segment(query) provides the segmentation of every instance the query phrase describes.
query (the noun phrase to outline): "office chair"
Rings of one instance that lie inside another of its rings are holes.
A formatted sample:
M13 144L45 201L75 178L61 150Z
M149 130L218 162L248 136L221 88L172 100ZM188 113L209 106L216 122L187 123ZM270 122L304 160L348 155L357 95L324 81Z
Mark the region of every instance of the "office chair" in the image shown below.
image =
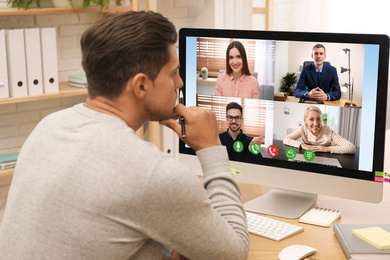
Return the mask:
M305 66L309 65L313 63L313 61L304 61L303 66ZM331 63L327 61L324 61L324 65L325 64L331 65Z

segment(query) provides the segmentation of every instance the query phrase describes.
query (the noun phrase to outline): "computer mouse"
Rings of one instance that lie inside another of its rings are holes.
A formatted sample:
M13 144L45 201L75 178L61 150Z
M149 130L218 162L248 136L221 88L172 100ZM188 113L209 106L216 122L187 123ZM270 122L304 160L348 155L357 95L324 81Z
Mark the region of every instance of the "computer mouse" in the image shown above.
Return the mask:
M285 248L280 251L278 256L280 260L299 260L304 258L316 252L317 251L316 249L309 246L303 245L291 245Z

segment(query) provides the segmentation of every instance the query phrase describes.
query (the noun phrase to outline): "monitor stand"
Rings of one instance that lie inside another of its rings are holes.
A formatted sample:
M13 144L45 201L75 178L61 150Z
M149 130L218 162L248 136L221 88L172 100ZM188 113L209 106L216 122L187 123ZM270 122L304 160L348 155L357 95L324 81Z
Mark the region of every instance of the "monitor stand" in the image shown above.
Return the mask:
M317 200L317 194L313 194L294 191L286 190L282 189L272 188L269 192L246 203L244 205L245 210L249 211L254 212L276 216L292 219L298 218L301 216L314 205Z

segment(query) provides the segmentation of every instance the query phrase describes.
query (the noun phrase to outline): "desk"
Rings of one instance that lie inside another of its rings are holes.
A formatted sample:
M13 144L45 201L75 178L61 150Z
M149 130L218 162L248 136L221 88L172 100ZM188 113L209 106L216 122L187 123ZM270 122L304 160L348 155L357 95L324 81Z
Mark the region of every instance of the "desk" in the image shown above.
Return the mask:
M324 104L319 104L321 105L334 106L344 107L344 104L347 102L349 102L349 100L335 100L333 101L324 101ZM289 96L285 99L286 101L287 102L298 103L298 100L299 98L293 96ZM353 103L354 103L357 105L350 108L361 108L362 106L362 101L354 100L353 99ZM303 104L310 104L308 103L300 103Z
M307 224L299 223L298 219L293 220L271 216L269 217L304 227L304 232L278 242L258 236L250 234L250 248L248 260L273 260L278 259L278 253L284 248L292 244L302 244L311 246L317 249L317 253L312 259L325 260L345 260L347 259L333 232L333 227L326 228ZM390 188L390 184L384 184L384 197L382 202L378 204L374 204L343 199L320 195L315 206L337 209L341 211L341 219L336 223L343 224L361 224L384 223L390 223ZM261 195L268 191L268 187L261 186L252 184L240 183L242 198L244 203Z

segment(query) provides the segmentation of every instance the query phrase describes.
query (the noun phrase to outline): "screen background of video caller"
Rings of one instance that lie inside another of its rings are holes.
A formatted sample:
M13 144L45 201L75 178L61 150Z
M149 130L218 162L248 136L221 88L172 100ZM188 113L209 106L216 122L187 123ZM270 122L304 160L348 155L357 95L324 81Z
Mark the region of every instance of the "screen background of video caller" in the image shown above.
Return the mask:
M342 59L343 67L347 67L348 59L345 57L338 58L341 49L348 47L358 49L355 53L351 52L351 63L358 60L361 66L355 70L351 64L351 76L354 80L354 100L360 100L362 103L362 108L352 108L317 105L324 112L328 114L328 120L333 116L339 119L341 111L360 110L359 119L355 125L351 125L350 129L356 131L358 146L354 143L357 148L356 155L359 157L358 170L372 172L374 143L375 111L376 107L378 64L379 54L379 45L363 44L324 43L326 48L327 56L326 60L337 66L331 59L337 55L338 60ZM291 71L289 63L289 59L294 59L289 52L294 53L293 56L305 55L300 61L311 60L311 48L317 43L311 42L275 41L275 84L280 78L279 66L288 67L287 71ZM278 135L278 129L288 128L288 127L279 127L287 122L282 118L287 114L286 110L291 112L307 106L307 104L303 104L274 101L269 101L274 103L274 107L272 121L273 127L272 136ZM253 158L236 155L230 155L233 159L256 163L260 159L262 164L267 164L267 160L272 158L269 156L264 156L264 151L261 151L265 159L257 158ZM187 78L187 87L186 102L187 106L196 105L196 95L191 93L190 86L196 84L196 78L194 77L194 82L190 85ZM196 49L196 41L197 37L187 37L187 54ZM195 61L190 59L187 55L187 68L196 66L196 54ZM275 157L283 163L289 159L282 150L283 156ZM288 48L292 49L291 45L297 46L301 45L300 51L294 52L288 50ZM341 73L338 73L340 86L345 82L346 79L340 80ZM281 51L279 46L287 46L287 53L285 52L286 48ZM303 123L303 113L301 113L301 118L299 122ZM294 64L297 68L304 62ZM315 156L321 156L321 153L315 153ZM332 52L337 49L337 53L329 54ZM291 162L288 162L286 166L291 166ZM284 139L279 137L278 141ZM262 77L260 72L258 77ZM272 123L267 120L267 124ZM362 127L362 122L364 122L364 127ZM298 73L298 69L294 70ZM297 124L295 128L299 128ZM337 133L337 129L333 128ZM359 138L362 136L366 138ZM299 168L299 166L293 168Z

